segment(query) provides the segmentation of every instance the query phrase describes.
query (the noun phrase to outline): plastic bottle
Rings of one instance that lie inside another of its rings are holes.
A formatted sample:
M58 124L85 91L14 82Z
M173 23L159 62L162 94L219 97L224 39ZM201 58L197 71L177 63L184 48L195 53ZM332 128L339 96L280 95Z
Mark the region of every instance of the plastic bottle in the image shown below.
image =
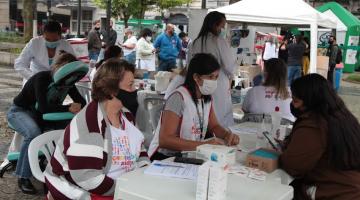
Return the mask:
M267 144L265 136L264 138L263 132L268 131L266 130L265 119L265 114L263 114L262 117L261 127L257 134L256 148L260 148L267 147Z
M274 110L275 111L271 113L272 127L271 133L273 138L278 138L280 133L281 114L280 110L278 106L276 106Z

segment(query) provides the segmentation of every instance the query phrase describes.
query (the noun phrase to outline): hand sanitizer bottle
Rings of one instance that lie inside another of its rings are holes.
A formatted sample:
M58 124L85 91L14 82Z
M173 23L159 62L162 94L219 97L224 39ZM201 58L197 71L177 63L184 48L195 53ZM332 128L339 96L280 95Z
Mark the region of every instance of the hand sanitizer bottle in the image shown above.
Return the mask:
M280 132L281 116L280 110L278 106L276 106L273 113L271 113L272 123L272 129L271 131L272 137L277 138L279 138Z

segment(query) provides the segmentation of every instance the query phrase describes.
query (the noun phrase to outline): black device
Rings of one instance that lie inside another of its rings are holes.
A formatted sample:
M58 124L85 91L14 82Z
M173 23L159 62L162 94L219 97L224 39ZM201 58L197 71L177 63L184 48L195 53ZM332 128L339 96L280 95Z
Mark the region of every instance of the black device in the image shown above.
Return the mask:
M191 164L200 165L204 163L204 160L200 159L193 158L181 157L175 157L174 162L181 163Z
M261 134L263 134L270 144L274 150L278 151L278 148L274 143L269 137L269 135L268 137L269 132L265 131Z

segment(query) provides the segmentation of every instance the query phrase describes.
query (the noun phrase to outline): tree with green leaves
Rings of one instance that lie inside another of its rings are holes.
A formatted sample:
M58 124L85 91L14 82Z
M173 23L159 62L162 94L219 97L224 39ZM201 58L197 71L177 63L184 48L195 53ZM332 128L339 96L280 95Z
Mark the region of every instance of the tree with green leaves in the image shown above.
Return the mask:
M125 27L129 27L127 23L130 17L132 16L139 19L143 19L145 13L147 9L148 11L149 6L153 5L157 6L160 10L166 9L178 6L189 3L193 0L112 0L112 6L111 4L112 12L112 17L118 18L120 17L124 22ZM94 3L101 8L105 9L106 8L107 0L93 0Z

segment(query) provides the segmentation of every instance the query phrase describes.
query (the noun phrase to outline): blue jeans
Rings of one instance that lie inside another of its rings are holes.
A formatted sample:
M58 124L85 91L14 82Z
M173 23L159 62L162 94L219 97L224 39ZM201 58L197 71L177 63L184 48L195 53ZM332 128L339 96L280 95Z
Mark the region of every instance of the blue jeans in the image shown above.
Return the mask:
M22 135L24 138L23 142L21 146L20 154L19 159L17 163L15 174L19 177L24 178L31 178L32 174L29 163L28 154L28 148L30 143L32 139L36 137L42 133L40 128L37 123L35 119L35 115L30 111L16 105L12 105L9 109L7 113L7 119L10 124L14 127L15 131Z
M135 51L129 54L124 57L126 61L132 64L135 64L136 58L136 52Z
M93 60L97 61L100 53L100 51L95 51L89 50L89 60Z
M301 75L301 66L288 66L288 85L290 86L294 80L300 77Z
M176 59L164 60L160 60L159 58L159 66L158 71L170 71L175 68L176 68Z

